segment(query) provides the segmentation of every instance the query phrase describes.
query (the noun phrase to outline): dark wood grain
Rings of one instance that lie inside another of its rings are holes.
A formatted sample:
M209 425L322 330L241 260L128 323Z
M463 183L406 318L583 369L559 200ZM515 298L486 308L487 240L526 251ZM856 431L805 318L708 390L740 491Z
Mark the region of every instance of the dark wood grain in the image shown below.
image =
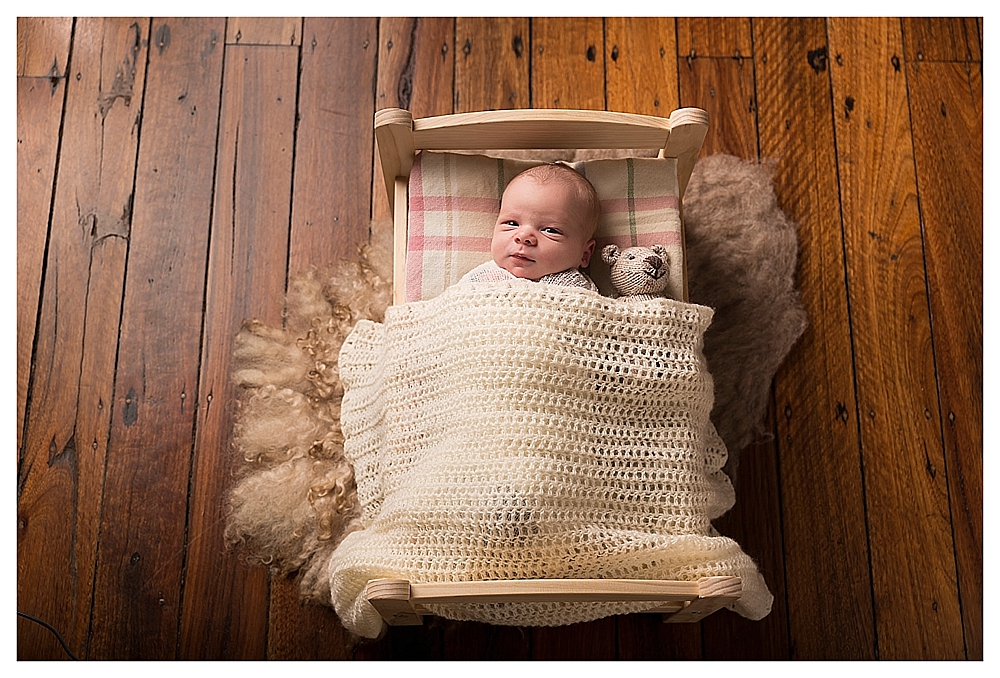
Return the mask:
M144 115L159 124L145 125L139 155L120 337L110 440L107 453L107 482L101 518L101 542L96 577L90 657L96 659L173 659L176 655L184 555L185 524L180 517L186 514L199 360L205 275L223 52L224 21L212 19L153 21Z
M830 66L825 23L822 19L754 19L761 156L775 160L774 186L779 205L797 226L800 242L797 277L809 324L775 379L775 391L791 658L842 659L872 659L875 655L868 549L863 527L865 520L849 316L844 281L845 275L830 90ZM838 642L828 642L834 632Z
M66 75L70 42L74 21L72 17L26 17L18 16L17 21L17 40L16 49L18 77L37 77L60 78Z
M736 503L731 510L713 523L720 533L735 540L746 554L753 558L774 598L771 611L762 621L751 621L727 610L713 614L701 622L704 648L704 658L708 660L781 660L789 658L788 635L788 613L786 603L785 569L779 496L776 443L770 437L741 450L734 484L736 491ZM773 414L769 413L766 431L774 430Z
M618 616L618 650L617 659L636 661L691 661L703 659L703 644L702 623L665 623L662 615L651 613Z
M336 263L345 257L356 257L357 244L367 242L371 215L371 164L374 144L373 120L377 42L377 21L373 18L353 19L308 18L304 21L295 158L289 273L293 275L312 266L320 267Z
M17 228L17 421L17 447L20 455L35 330L50 212L62 109L66 90L66 70L73 18L49 18L17 17Z
M849 293L856 373L879 656L886 659L965 658L959 606L945 464L937 396L912 147L899 21L890 19L830 20L829 26L837 152L846 245Z
M376 96L376 110L387 108L403 108L409 110L415 118L449 114L453 112L454 86L454 36L456 20L451 18L428 17L424 18L380 18L379 23L379 45ZM391 216L380 164L376 161L373 166L372 220L385 228L387 232L373 235L384 239L391 238Z
M572 18L534 18L531 23L531 80L533 108L547 108L605 110L605 85L603 20L595 17L576 17Z
M17 335L16 343L17 361L17 448L20 456L39 300L41 290L46 244L48 237L56 161L66 84L65 78L19 77L17 81Z
M944 436L952 527L954 534L966 647L969 659L983 659L983 616L983 198L983 93L981 64L925 63L908 64L908 82L925 254L933 320L934 345Z
M302 29L302 17L231 17L227 23L226 44L255 45L279 45L294 46L301 45Z
M719 153L725 153L747 159L756 159L758 154L756 131L756 94L754 89L753 62L748 59L679 58L680 106L685 107L697 107L708 111L710 123L709 129L701 151L701 157Z
M223 537L225 496L242 461L229 452L233 420L231 404L238 394L230 378L232 341L245 319L256 318L271 326L281 326L286 275L297 76L299 51L296 47L228 45L226 51L216 181L208 271L191 498L190 502L184 606L200 608L203 614L182 616L180 650L181 659L264 659L268 594L265 568L248 571L236 553L226 551Z
M529 20L525 18L504 18L474 17L456 19L455 40L455 112L528 108L530 103L529 75L531 34L529 30Z
M355 641L343 627L333 608L302 600L299 595L297 582L291 577L272 577L266 654L269 660L289 661L296 660L318 661L341 660L352 658Z
M453 112L453 98L455 74L455 29L456 19L444 17L401 18L387 17L379 20L379 47L376 101L376 109L394 107L408 109L415 118L449 114Z
M605 49L607 110L667 117L679 106L676 35L675 19L668 18L644 17L640 18L609 18L605 20Z
M442 658L446 660L465 661L491 660L508 661L531 659L531 648L534 628L526 627L496 626L472 622L446 622L443 627L443 649Z
M444 642L443 637L445 625L453 623L438 617L425 617L422 626L409 626L389 627L384 636L375 641L365 641L358 645L354 656L358 660L441 661L444 657Z
M617 658L616 635L617 617L607 617L595 621L556 627L537 627L533 629L533 637L531 658L535 660L584 661L609 661Z
M712 18L680 17L677 20L677 43L678 55L685 58L704 57L751 57L753 53L750 22L748 18L728 17Z
M903 19L904 42L906 58L909 63L925 61L982 61L982 50L976 18L944 17L909 17Z
M61 629L75 654L85 655L96 557L110 410L113 398L115 357L125 263L129 240L137 141L135 126L142 98L148 21L87 19L78 21L74 61L80 74L67 89L67 121L54 203L45 284L42 295L35 362L45 368L36 374L30 400L23 458L19 468L18 596L20 608Z

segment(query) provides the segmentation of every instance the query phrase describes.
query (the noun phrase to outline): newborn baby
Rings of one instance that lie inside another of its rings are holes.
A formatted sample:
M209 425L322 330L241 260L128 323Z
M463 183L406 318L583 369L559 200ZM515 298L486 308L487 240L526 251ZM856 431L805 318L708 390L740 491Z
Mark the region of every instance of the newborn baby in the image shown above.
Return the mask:
M592 185L579 173L567 166L547 163L523 171L511 180L504 191L491 243L492 259L468 272L459 282L499 281L516 277L545 283L583 287L597 292L596 284L580 269L588 266L595 247L594 235L600 214L600 202Z

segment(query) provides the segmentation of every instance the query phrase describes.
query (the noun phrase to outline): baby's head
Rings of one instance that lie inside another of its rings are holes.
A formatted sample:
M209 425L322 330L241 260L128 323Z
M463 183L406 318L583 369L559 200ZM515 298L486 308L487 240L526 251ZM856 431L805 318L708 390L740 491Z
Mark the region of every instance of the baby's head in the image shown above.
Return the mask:
M545 164L528 169L514 177L505 189L491 244L491 252L495 263L517 277L537 280L543 276L588 265L595 246L594 235L600 214L600 203L592 185L581 175L569 167L555 164Z

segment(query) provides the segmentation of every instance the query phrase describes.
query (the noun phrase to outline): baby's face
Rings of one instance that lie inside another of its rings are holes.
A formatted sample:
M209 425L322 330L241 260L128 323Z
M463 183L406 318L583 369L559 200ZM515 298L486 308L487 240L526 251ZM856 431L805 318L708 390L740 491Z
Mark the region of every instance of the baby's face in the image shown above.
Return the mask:
M563 182L552 180L541 183L530 177L514 178L505 190L492 239L491 251L494 261L501 267L517 277L536 280L546 275L588 265L596 243L585 230L585 210L572 187Z

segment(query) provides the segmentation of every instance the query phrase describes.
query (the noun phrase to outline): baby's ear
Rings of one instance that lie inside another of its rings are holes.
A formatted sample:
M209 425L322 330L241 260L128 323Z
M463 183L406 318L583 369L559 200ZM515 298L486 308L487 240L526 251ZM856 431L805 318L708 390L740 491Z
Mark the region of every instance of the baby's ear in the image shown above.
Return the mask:
M603 261L613 266L617 261L620 255L620 251L617 245L609 244L604 247L602 251L602 257Z
M580 268L585 268L589 266L596 244L596 240L592 239L586 245L581 258Z

